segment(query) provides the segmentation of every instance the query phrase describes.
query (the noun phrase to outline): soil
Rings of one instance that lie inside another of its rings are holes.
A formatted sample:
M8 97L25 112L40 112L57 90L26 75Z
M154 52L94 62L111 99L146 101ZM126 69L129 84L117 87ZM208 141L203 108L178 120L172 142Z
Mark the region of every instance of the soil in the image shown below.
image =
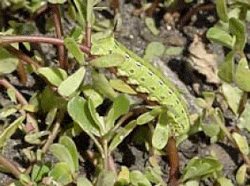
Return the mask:
M207 29L213 25L217 20L214 9L210 11L202 11L197 14L192 16L190 21L180 29L175 25L169 26L161 18L158 23L160 32L160 36L153 36L148 30L142 18L138 17L132 15L136 8L134 4L121 1L120 11L122 19L122 29L116 33L116 38L131 50L142 56L148 43L152 41L159 41L164 40L166 47L179 46L184 47L186 51L193 39L195 34L199 34L204 35ZM204 135L205 134L201 132L193 135L188 139L181 143L179 147L178 146L181 168L181 172L186 163L193 157L202 157L209 154L213 150L223 165L224 175L232 181L236 186L235 177L235 173L243 161L239 154L226 140L219 143L213 144L209 143L209 138ZM165 55L160 58L155 58L153 62L161 68L165 74L181 91L186 99L191 114L200 113L201 109L195 104L195 99L200 96L193 89L193 83L197 78L197 72L190 72L186 66L187 60L187 55L185 52L181 55L177 55L169 56ZM132 141L140 129L136 129L115 151L113 155L117 169L122 165L128 166L130 170L143 170L147 163L149 155L142 144L136 144ZM27 167L27 163L21 151L23 147L28 146L24 142L23 137L19 130L8 142L8 144L2 150L2 154L12 160L18 162L22 167ZM16 72L7 76L13 85L19 87L20 92L25 93L27 97L33 94L39 87L35 86L38 80L30 75L28 89L27 89L20 84ZM217 60L219 66L225 54L225 49L220 46L212 44L205 40L206 46L210 52L217 55ZM49 45L43 45L41 48L45 61L49 62L56 58L55 48ZM10 181L14 178L9 174L0 173L0 185L5 185ZM207 90L214 90L215 85L207 84L205 78L200 85L200 92ZM0 88L0 104L5 105L9 104L5 91ZM168 175L168 166L166 161L163 158L160 162L167 181ZM82 161L81 174L89 175L88 163ZM80 152L84 150L80 147L82 138L80 137L75 140ZM213 185L212 180L206 180L199 185ZM72 26L68 22L64 22L64 25L68 31ZM52 156L48 155L45 160L50 162ZM246 47L247 58L250 58L248 47ZM248 23L247 28L247 33L250 31L250 26ZM250 37L248 33L248 44ZM247 133L248 140L250 135ZM16 13L16 16L20 13Z

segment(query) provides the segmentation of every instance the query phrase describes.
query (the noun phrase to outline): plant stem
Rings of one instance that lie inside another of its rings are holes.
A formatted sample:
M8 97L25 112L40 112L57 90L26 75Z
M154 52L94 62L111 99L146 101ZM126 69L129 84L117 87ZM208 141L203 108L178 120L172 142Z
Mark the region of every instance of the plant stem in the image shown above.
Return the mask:
M9 45L10 46L5 46L5 49L9 50L7 51L16 56L21 60L22 60L21 62L25 61L27 63L35 66L36 68L36 69L40 67L40 65L35 61L27 55L22 52L21 51L16 49L13 47Z
M0 78L0 85L4 86L6 89L7 89L11 88L15 90L15 94L18 101L23 105L28 105L28 102L27 101L19 91L4 78Z
M1 36L0 39L0 45L8 45L12 43L28 42L31 43L45 43L57 45L64 45L64 40L62 39L55 38L51 37L37 36L34 35L30 36ZM91 56L91 52L89 48L83 45L79 45L79 48L88 55Z
M60 110L59 111L58 116L53 129L51 134L49 135L48 139L42 149L42 152L45 153L46 153L49 148L49 147L53 142L55 138L56 138L60 128L61 123L64 117L64 112Z
M52 7L52 13L55 29L55 33L57 38L62 39L63 39L63 30L61 22L61 18L58 5L57 4L53 4ZM65 47L61 45L56 45L58 46L58 50L59 58L60 67L64 69L67 69L68 64L67 63L67 57Z
M7 169L8 169L18 180L21 174L22 174L21 171L16 167L18 166L16 166L7 159L7 158L0 154L0 165L1 165Z

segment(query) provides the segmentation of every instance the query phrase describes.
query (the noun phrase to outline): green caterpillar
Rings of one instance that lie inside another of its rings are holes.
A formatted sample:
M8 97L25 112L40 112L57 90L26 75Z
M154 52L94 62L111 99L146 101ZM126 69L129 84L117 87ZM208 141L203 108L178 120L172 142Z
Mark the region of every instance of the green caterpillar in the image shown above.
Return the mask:
M92 47L92 54L97 55L118 54L123 56L125 60L117 61L114 65L107 62L105 64L97 65L95 64L94 66L108 67L115 66L117 69L117 76L125 76L128 80L125 82L131 85L137 85L136 92L147 93L147 99L151 101L156 101L160 105L167 107L173 118L174 122L170 122L170 128L172 132L176 135L187 132L189 129L189 118L187 108L183 98L173 84L155 67L151 64L135 54L129 50L124 46L113 38L105 38L107 39L98 40L98 42L93 42Z

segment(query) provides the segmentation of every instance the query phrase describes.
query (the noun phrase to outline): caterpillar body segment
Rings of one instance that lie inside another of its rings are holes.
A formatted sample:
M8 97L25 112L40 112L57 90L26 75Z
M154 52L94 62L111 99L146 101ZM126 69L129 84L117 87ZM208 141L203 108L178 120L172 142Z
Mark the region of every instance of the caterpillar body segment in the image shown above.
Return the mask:
M120 43L113 38L109 38L109 39L106 43L105 40L92 45L93 55L118 54L124 57L125 60L117 65L113 65L117 67L117 76L125 76L128 80L126 81L128 84L137 85L136 91L138 92L147 93L148 96L147 99L152 101L156 101L158 104L168 108L169 124L172 132L177 135L187 132L189 129L189 118L187 109L186 104L182 96L172 83L164 76L162 72L155 67L150 63L140 57L128 49Z

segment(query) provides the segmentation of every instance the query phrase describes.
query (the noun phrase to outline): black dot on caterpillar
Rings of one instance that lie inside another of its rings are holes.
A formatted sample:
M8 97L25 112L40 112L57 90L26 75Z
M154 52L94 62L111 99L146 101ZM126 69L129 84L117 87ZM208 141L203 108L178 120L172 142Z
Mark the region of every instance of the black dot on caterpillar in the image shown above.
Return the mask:
M177 98L176 102L178 105L180 103L178 99Z
M126 54L125 57L127 59L131 58L130 57L129 54Z
M161 86L165 84L161 81L159 81L159 83Z
M184 114L184 110L180 111L183 113L181 114Z
M143 78L142 76L141 81L144 82L145 80L144 76Z
M137 67L141 67L142 65L138 62L135 63Z
M166 98L163 96L161 96L160 99L163 100Z
M153 73L150 71L148 71L148 74L151 76L153 76Z
M154 91L155 91L155 87L151 87L151 90Z
M135 70L131 69L128 71L132 74L135 72L133 71Z
M110 50L108 51L110 55L111 54L113 53L113 50Z

